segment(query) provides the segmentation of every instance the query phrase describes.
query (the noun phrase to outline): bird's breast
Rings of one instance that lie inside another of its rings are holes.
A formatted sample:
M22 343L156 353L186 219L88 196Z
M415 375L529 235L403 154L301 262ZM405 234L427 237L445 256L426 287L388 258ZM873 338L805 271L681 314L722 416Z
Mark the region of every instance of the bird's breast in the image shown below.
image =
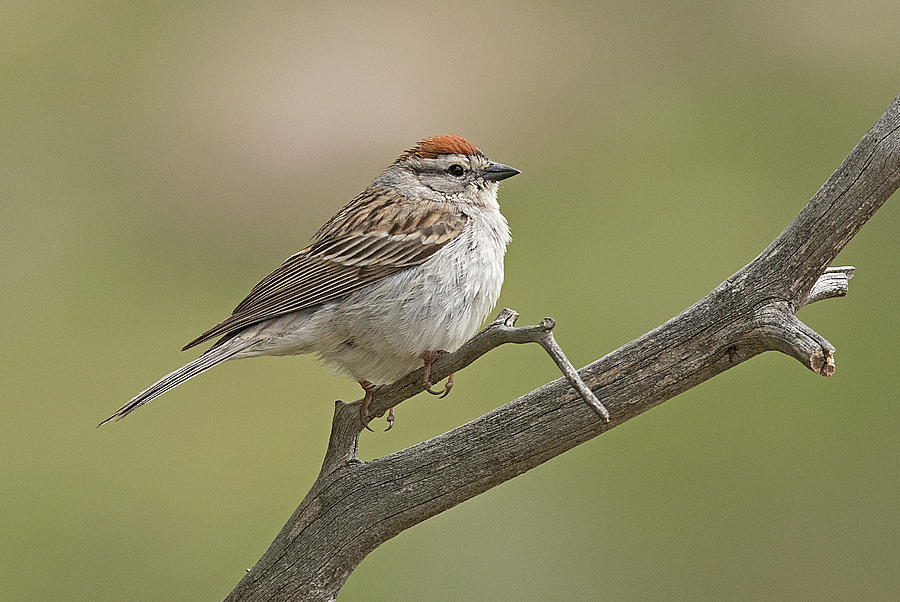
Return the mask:
M422 264L394 274L355 293L340 304L341 329L353 343L353 349L341 350L330 358L342 364L337 355L348 354L361 358L368 354L380 355L379 365L387 358L394 357L395 374L367 374L365 378L377 382L390 382L421 364L418 355L425 351L445 350L453 351L474 334L497 302L503 281L503 264L506 247L510 239L507 222L497 210L483 215L471 215L462 233Z

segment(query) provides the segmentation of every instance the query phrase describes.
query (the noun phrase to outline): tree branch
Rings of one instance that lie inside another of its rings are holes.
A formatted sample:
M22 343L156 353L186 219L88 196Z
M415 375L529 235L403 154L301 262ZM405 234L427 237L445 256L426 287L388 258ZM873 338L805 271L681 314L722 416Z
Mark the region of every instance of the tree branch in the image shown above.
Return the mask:
M846 296L848 291L849 281L855 274L855 270L852 266L828 267L824 274L818 279L809 293L803 301L798 305L798 309L815 302L826 299Z
M605 422L609 422L609 412L584 382L555 340L552 331L556 323L550 318L545 318L539 325L515 328L519 313L505 307L488 326L468 341L455 352L442 357L434 365L431 372L434 383L466 367L491 350L505 343L538 343L544 348L561 370L564 376L583 399ZM329 442L320 476L328 473L346 463L357 461L358 439L363 427L359 418L360 400L349 404L339 400L335 402L335 410ZM381 416L390 408L399 404L424 390L423 381L424 367L391 384L376 390L369 408L369 416Z
M578 371L582 384L609 408L609 424L587 406L578 391L578 380L560 378L445 434L370 462L360 462L356 456L359 428L357 405L337 402L329 447L319 478L261 559L228 596L228 600L334 599L350 573L369 552L401 531L512 478L764 351L777 350L796 358L813 371L826 377L834 372L834 346L796 317L796 310L810 303L846 294L853 268L827 268L830 262L900 185L900 97L896 99L789 226L759 256L681 314ZM506 313L454 353L437 360L431 370L434 380L445 378L500 344L535 342L538 329L550 333L547 324L516 329ZM377 392L369 411L377 416L421 391L422 369ZM567 373L565 366L545 343L541 343Z

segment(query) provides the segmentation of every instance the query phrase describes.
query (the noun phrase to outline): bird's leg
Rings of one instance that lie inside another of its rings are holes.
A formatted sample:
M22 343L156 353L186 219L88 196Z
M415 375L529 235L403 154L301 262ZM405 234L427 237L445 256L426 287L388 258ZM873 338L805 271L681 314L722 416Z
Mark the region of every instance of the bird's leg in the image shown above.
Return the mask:
M382 385L375 385L366 380L359 380L358 383L363 389L365 393L364 397L360 400L361 402L359 413L361 422L364 427L370 431L373 431L368 425L368 408L373 396L373 394L376 390L380 389ZM393 408L391 408L388 419L390 423L388 431L393 424Z
M426 391L433 395L439 396L441 398L446 397L454 383L454 373L449 375L447 382L443 391L436 391L432 389L432 384L430 381L430 376L432 364L440 357L449 353L443 350L422 352L419 357L424 361L423 385Z

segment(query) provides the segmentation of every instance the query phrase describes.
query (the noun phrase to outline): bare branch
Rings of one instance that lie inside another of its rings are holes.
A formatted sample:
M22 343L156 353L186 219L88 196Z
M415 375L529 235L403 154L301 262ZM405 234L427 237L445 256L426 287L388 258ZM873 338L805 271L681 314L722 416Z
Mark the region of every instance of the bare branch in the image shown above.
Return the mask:
M757 326L754 332L755 338L766 343L768 347L794 357L813 371L823 376L831 376L835 369L833 357L835 349L830 342L798 319L785 302L777 302L764 305L757 311L756 318ZM825 274L818 282L826 278Z
M759 256L681 314L576 372L580 382L550 343L542 343L570 380L560 378L455 429L417 445L363 464L355 457L359 423L356 405L337 402L329 450L319 478L261 559L228 596L228 600L333 600L350 573L369 552L401 531L512 478L764 351L777 350L792 356L821 376L834 373L833 345L795 317L797 309L816 301L846 294L853 268L827 268L834 257L900 185L900 96L896 99L788 227ZM458 371L500 343L540 342L547 325L518 328L495 322L458 351L436 361L431 372L436 380ZM421 390L422 369L379 391L369 410L378 415ZM583 386L602 400L609 411L610 423L600 420L579 394Z
M431 371L432 378L437 381L469 365L492 349L507 343L538 343L546 350L572 386L584 400L605 422L609 422L609 413L581 378L556 341L552 333L555 323L551 318L545 318L540 324L526 327L514 327L520 314L505 307L490 324L456 351L441 357L434 364ZM358 417L361 400L350 404L337 400L328 449L323 463L322 474L326 474L343 463L357 461L358 438L363 428ZM409 374L399 381L375 391L369 410L370 415L381 416L391 407L395 407L423 390L423 368Z
M551 318L545 318L541 324L543 331L537 340L554 360L572 386L581 396L588 405L602 418L605 423L609 423L610 417L609 412L582 380L580 376L557 343L553 335L552 330L555 324Z
M798 309L815 302L826 299L845 296L848 292L849 280L855 275L855 268L851 266L828 267L825 272L816 282L812 289L804 300L798 305Z

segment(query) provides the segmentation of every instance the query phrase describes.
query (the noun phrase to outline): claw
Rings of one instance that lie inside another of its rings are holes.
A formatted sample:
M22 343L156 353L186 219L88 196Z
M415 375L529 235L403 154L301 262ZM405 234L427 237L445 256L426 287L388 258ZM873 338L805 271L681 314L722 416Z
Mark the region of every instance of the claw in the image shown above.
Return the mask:
M433 390L431 381L423 380L424 390L430 394L440 397L444 395L445 391L437 391Z
M385 432L389 431L393 428L395 420L395 411L393 407L391 407L388 412L387 418L388 426L385 430Z

